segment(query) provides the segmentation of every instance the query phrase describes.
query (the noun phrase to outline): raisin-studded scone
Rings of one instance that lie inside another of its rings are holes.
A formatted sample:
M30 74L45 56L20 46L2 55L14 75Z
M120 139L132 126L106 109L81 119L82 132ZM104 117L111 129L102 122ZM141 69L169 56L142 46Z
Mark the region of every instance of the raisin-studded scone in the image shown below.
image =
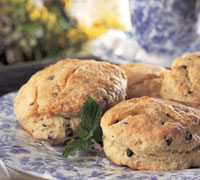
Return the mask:
M185 169L191 167L200 167L200 110L174 102L162 99L144 96L140 98L134 98L130 100L124 101L116 105L105 113L101 120L101 125L103 132L103 139L104 151L107 157L113 162L119 165L127 165L132 168L142 170L169 171L179 169Z
M192 54L186 55L182 57L178 58L173 61L172 68L171 72L167 73L167 74L164 78L162 84L161 92L161 96L164 98L171 99L188 102L196 103L200 104L200 53L194 53Z
M122 101L125 99L127 82L125 72L115 65L105 62L99 62L92 60L85 60L65 59L67 60L62 60L34 74L26 84L21 87L15 100L14 105L17 117L24 129L28 132L35 138L39 140L46 140L52 142L63 142L72 137L76 136L76 131L80 122L80 114L82 106L88 95L89 95L96 99L100 104L103 110L105 110Z
M160 92L162 80L166 72L170 71L162 67L150 65L151 64L135 63L129 63L131 64L121 65L119 66L126 72L127 78L127 99L130 99L136 97L148 96L155 97L160 97Z

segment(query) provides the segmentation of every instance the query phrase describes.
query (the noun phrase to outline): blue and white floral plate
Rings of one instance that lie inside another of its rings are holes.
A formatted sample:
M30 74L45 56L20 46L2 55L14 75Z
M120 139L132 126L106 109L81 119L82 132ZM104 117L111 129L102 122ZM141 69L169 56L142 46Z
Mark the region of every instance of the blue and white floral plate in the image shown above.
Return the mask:
M191 169L168 172L158 172L136 171L124 166L118 166L109 161L101 151L94 151L94 150L83 152L78 152L66 159L62 158L62 151L63 147L55 146L51 146L47 143L42 142L35 140L21 128L21 127L15 116L13 105L13 101L16 95L16 91L7 95L0 97L0 159L9 167L31 175L48 179L82 180L89 179L95 180L100 179L107 179L111 180L126 179L130 180L133 179L141 180L145 179L158 180L174 179L178 180L185 179L189 180L200 179L200 169Z

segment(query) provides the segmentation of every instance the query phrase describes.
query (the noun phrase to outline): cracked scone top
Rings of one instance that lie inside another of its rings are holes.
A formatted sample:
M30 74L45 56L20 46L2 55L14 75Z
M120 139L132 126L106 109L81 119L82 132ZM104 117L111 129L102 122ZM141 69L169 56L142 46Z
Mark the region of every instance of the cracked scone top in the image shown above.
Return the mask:
M135 63L129 63L131 64L121 65L120 64L120 68L122 68L125 72L127 76L127 99L130 99L136 97L148 96L153 97L160 97L160 92L162 81L164 76L169 70L159 66L149 65L151 64Z
M90 95L99 102L103 110L105 110L125 99L127 82L125 73L115 65L105 62L99 62L92 60L87 60L65 59L67 60L62 60L38 72L32 76L26 84L21 87L15 100L14 105L17 117L24 129L28 132L35 138L41 140L46 140L52 142L63 142L72 137L76 136L76 131L80 122L80 114L82 106L88 95Z
M129 167L141 170L150 170L167 171L192 167L200 167L200 110L193 108L174 102L157 98L152 98L145 96L140 98L136 98L119 103L105 113L101 120L101 125L103 132L103 137L104 151L106 155L110 160L119 165L128 165Z
M192 53L194 54L189 54L182 57L178 58L173 61L172 68L171 72L167 73L167 74L164 78L162 84L161 93L161 97L164 98L171 99L188 102L196 103L200 104L200 53Z

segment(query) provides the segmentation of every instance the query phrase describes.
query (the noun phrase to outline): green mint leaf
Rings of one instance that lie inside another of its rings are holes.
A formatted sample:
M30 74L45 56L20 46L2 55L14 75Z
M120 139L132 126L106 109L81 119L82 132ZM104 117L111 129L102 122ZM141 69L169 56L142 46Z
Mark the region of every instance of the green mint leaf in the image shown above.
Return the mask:
M80 150L87 150L91 148L92 147L92 143L88 140L82 139L71 139L70 142L69 140L65 146L63 153L63 157L65 157L65 158L69 156L70 155L72 155L75 151Z
M83 139L87 139L87 137L89 133L88 131L80 126L79 127L77 131L78 138L79 137Z
M98 102L90 96L89 95L83 105L81 115L81 119L80 126L78 129L78 134L80 138L87 139L91 139L96 133L100 126L100 120L102 116L102 111L100 106Z
M63 157L68 157L68 156L73 154L75 151L80 150L86 150L91 148L92 147L92 143L90 140L96 136L100 129L100 120L102 116L102 111L100 106L98 102L90 96L88 96L82 107L81 116L81 120L80 125L77 131L77 133L79 137L79 139L73 139L67 142L67 143L65 146L63 153Z

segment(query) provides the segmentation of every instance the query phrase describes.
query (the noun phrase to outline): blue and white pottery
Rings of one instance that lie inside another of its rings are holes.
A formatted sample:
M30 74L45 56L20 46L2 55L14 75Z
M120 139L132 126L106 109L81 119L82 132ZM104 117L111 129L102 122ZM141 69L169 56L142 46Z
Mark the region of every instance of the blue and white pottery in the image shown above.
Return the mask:
M109 32L93 42L92 45L92 53L100 58L102 58L114 62L121 62L118 60L134 61L138 61L170 67L174 58L179 57L185 54L200 51L200 37L199 33L200 25L199 21L200 7L200 0L129 0L130 12L130 18L132 26L132 30L128 32L124 31L118 31L118 36L112 32ZM122 33L124 34L124 38L120 38Z

